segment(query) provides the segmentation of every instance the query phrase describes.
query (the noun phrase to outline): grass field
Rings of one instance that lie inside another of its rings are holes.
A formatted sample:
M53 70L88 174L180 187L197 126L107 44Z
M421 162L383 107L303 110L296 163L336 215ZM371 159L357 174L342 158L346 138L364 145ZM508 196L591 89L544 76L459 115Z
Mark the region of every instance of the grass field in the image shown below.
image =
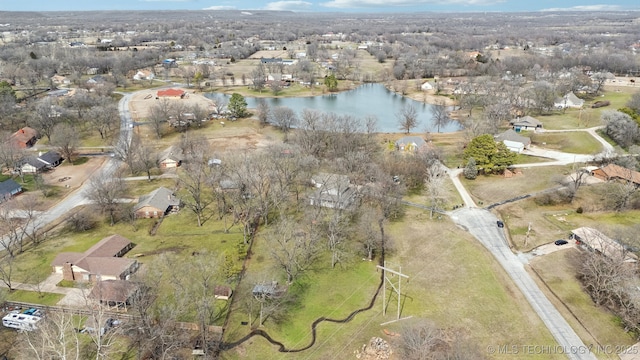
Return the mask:
M461 177L462 183L472 196L478 205L481 201L485 206L494 203L517 197L521 195L530 194L540 191L558 186L556 180L564 174L568 174L570 167L554 166L547 166L543 167L521 168L522 174L507 178L497 175L480 175L474 180L469 180Z
M535 133L531 135L532 144L543 148L570 153L581 154L594 154L602 151L602 145L592 136L586 132L581 131L579 132L545 133Z
M535 259L531 262L531 266L540 277L546 285L541 287L585 343L588 347L590 344L615 347L620 346L628 346L633 344L637 341L621 327L615 316L605 309L595 306L589 296L582 288L576 277L576 269L572 266L579 255L580 250L574 248L555 252ZM618 359L617 355L611 354L597 353L599 359Z
M554 340L517 289L487 251L463 232L454 227L448 220L430 221L428 213L409 207L403 221L388 224L388 232L395 245L388 258L388 265L408 275L410 281L402 283L401 317L425 318L434 321L437 325L470 339L483 354L488 345L529 343L555 345ZM274 338L292 348L308 344L311 321L321 316L339 318L354 310L367 304L379 280L380 273L375 271L374 264L355 259L347 268L314 272L305 279L304 305L289 312L289 323L278 325L267 320L263 328ZM378 298L373 309L360 314L351 322L344 324L324 323L318 326L318 343L306 352L292 354L278 353L276 347L257 337L234 349L224 353L223 359L244 359L249 354L263 358L292 359L347 359L373 336L380 336L396 347L398 338L384 334L384 330L392 333L401 331L403 322L379 325L396 318L396 302L389 287L387 294L389 302L387 316L381 315L382 299ZM234 312L230 325L229 340L237 339L249 332L248 326L239 325L241 321L249 321L245 311ZM270 280L262 275L269 267L266 257L259 261L255 257L251 260L247 280ZM264 252L259 240L255 250L256 254Z
M65 296L61 294L49 293L43 293L39 294L36 292L19 290L15 290L8 294L7 299L9 301L21 302L35 304L50 306L55 305Z

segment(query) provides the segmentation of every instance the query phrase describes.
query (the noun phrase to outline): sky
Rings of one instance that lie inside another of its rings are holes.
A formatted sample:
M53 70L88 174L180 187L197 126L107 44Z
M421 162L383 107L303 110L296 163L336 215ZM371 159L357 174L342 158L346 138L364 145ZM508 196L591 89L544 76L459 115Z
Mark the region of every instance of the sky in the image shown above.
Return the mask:
M0 0L0 11L66 11L105 10L260 10L283 10L313 12L407 12L423 11L446 12L486 12L553 11L619 11L640 10L640 3L636 0L566 0L562 1L554 0L383 0L277 0L271 1L247 0L90 0Z

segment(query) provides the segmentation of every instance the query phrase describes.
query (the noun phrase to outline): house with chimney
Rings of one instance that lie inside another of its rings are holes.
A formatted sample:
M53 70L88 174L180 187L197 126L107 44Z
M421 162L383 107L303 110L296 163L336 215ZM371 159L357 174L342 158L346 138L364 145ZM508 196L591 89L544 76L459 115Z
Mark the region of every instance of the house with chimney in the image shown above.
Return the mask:
M122 258L134 245L130 240L116 234L104 238L89 249L83 253L69 252L65 252L58 254L51 264L54 273L62 274L64 280L74 281L91 282L110 280L128 280L130 276L137 271L139 264L135 259Z
M22 149L29 148L35 145L39 137L37 130L29 127L24 127L12 134L10 138L10 142L17 147Z

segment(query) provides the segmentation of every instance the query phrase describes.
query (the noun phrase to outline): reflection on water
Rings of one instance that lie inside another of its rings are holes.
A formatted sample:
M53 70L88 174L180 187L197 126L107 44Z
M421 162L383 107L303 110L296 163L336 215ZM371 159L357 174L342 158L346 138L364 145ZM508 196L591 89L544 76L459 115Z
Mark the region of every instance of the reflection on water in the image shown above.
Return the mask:
M362 119L367 116L375 116L378 120L378 131L395 133L402 132L399 128L397 115L405 106L410 104L414 106L418 115L419 125L411 132L436 132L436 127L432 123L431 105L413 100L389 91L381 84L364 84L353 90L332 94L308 97L266 98L265 99L270 108L281 106L289 107L299 115L305 109L311 109L324 112L330 112L340 115L347 115ZM440 132L453 132L461 129L460 123L453 121L440 128ZM246 97L248 108L257 108L257 98Z

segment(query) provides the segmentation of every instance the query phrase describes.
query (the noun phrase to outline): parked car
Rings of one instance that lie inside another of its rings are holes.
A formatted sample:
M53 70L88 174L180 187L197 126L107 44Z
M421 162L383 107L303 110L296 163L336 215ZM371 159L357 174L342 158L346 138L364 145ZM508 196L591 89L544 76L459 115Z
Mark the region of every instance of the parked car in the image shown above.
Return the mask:
M500 228L503 228L504 227L504 223L502 221L498 220L497 222L497 226Z
M568 241L563 239L558 239L560 240L556 240L554 243L559 246L568 244Z

